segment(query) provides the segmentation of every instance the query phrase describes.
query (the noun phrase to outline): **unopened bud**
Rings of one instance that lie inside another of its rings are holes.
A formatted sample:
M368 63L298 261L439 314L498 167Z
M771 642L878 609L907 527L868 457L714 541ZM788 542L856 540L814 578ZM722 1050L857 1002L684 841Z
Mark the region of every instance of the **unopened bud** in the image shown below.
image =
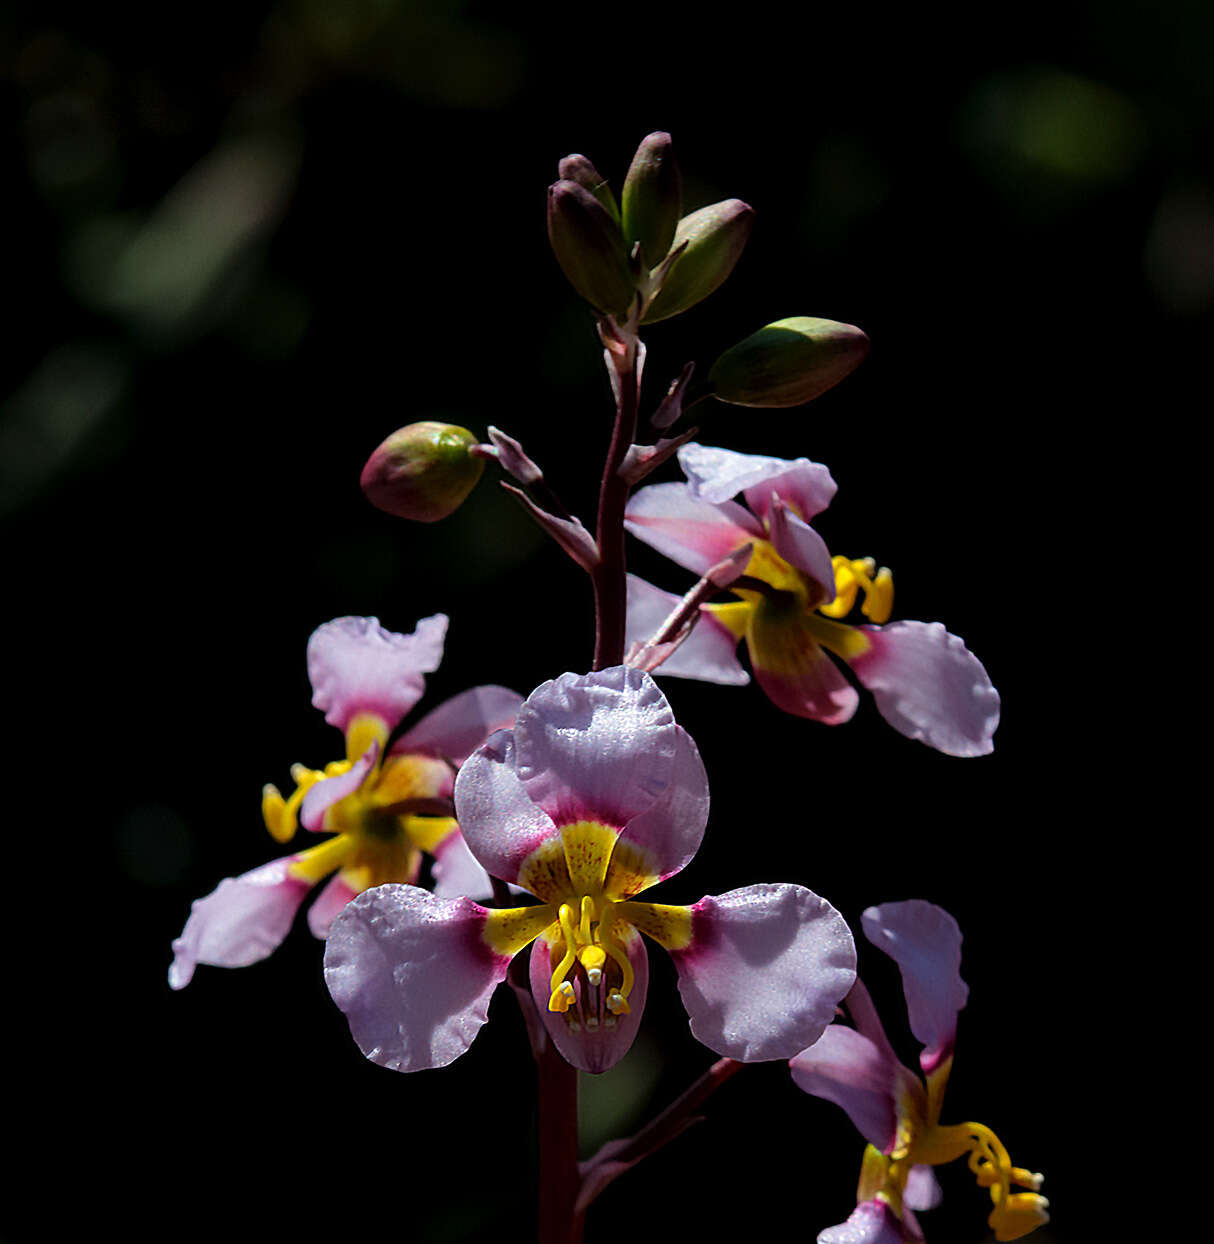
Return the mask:
M683 218L677 226L671 249L685 244L683 251L673 262L659 292L642 318L642 323L651 324L685 311L712 293L729 275L745 247L754 219L753 209L741 201L734 199L707 206Z
M621 213L623 233L627 244L640 243L642 261L646 268L655 268L667 254L674 240L681 213L681 177L674 157L670 135L664 132L649 134L641 143L633 159L623 187Z
M581 185L593 194L617 223L620 219L620 210L613 192L608 184L588 158L578 153L563 158L559 163L558 175L561 180L569 180Z
M560 180L548 189L548 231L553 250L564 273L579 294L599 310L615 315L626 314L635 294L623 237L618 224L589 189L572 180Z
M793 317L769 324L725 352L717 360L707 377L717 399L733 404L756 407L789 407L806 403L837 384L859 365L870 349L867 334L851 325L809 317Z
M424 420L399 429L386 439L369 458L362 471L360 482L365 495L377 508L399 517L425 522L436 521L452 513L463 503L483 472L484 459L469 452L478 443L473 434L462 427Z

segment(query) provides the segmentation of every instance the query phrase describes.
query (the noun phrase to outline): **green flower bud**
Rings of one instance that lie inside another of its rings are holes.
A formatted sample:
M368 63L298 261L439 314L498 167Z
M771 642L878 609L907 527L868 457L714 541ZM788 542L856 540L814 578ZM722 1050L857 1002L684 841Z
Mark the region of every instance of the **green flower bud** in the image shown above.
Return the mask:
M377 508L399 517L425 522L434 522L454 512L464 502L484 470L484 459L469 452L478 440L466 429L445 423L423 421L398 429L377 448L364 466L360 480L363 492Z
M853 326L819 318L793 317L769 324L720 355L707 377L716 397L731 404L756 407L789 407L806 403L837 384L860 364L869 351L870 341L864 332Z
M685 248L673 262L659 292L642 318L642 323L651 324L685 311L712 293L729 275L743 250L753 222L754 210L740 200L733 199L707 206L685 217L679 222L673 239L672 250L685 243Z
M630 251L633 243L640 242L642 262L649 269L656 267L667 254L675 237L681 213L681 177L673 153L670 134L656 131L641 142L633 159L624 184L622 196L622 224L625 241Z
M578 153L563 158L559 163L558 175L561 180L573 181L589 190L600 202L617 223L620 219L620 211L615 197L609 185L588 158Z
M592 192L577 182L562 179L548 189L548 231L553 250L564 273L579 294L599 310L615 315L625 314L636 294L620 227Z

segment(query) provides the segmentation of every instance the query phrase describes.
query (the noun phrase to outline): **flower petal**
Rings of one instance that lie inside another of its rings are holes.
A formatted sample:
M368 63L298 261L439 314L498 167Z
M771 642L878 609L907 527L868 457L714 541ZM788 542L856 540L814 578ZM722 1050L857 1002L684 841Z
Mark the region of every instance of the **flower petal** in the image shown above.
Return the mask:
M173 943L174 959L168 973L172 989L183 989L191 980L197 963L228 967L243 967L262 960L279 946L290 929L297 912L313 883L290 875L289 869L296 856L288 856L270 862L237 877L224 879L212 893L195 901L182 933Z
M782 608L764 600L759 602L752 616L747 638L755 676L764 691L776 706L787 712L833 725L849 720L858 706L858 694L819 645L807 622L806 615L796 607Z
M903 1194L903 1204L912 1210L921 1211L935 1208L942 1200L942 1190L931 1166L923 1164L916 1164L911 1167Z
M544 683L531 694L518 713L514 730L518 777L530 798L561 826L584 819L620 827L652 805L665 791L671 779L678 741L672 710L654 680L641 671L619 666L586 675L568 674Z
M659 668L661 674L692 678L727 685L744 685L751 680L736 655L738 637L709 611L702 608L697 622L690 634ZM627 608L626 649L634 642L644 642L654 636L681 598L663 591L630 573L627 577Z
M491 874L509 882L517 881L521 864L546 841L558 837L558 830L549 815L534 803L517 775L516 743L512 732L503 730L492 736L462 765L456 778L454 795L456 816L466 843L473 855Z
M486 685L470 689L449 699L426 715L391 747L390 753L427 753L438 756L458 766L493 733L512 726L523 697L510 689L495 685Z
M579 973L569 978L577 998L566 1013L550 1012L548 1005L552 993L551 976L556 965L552 960L547 934L538 937L533 945L529 966L532 994L543 1023L557 1049L565 1060L578 1069L593 1074L599 1074L611 1068L628 1052L634 1042L646 1002L648 985L648 955L643 939L627 926L616 925L616 934L624 945L634 972L634 982L628 998L629 1012L615 1017L602 1005L601 990L591 990ZM594 1026L583 1021L590 1016Z
M692 443L681 447L678 456L693 496L714 504L729 500L743 491L749 508L762 519L767 520L773 499L779 497L807 522L827 507L838 489L827 467L804 458L789 460L728 450Z
M326 939L332 922L348 903L360 892L351 882L344 869L333 876L323 888L309 909L307 915L309 928L313 935L322 940Z
M900 968L912 1034L925 1047L919 1058L922 1069L929 1075L953 1050L958 1013L966 1004L969 989L960 975L962 933L955 919L946 910L923 900L909 900L870 907L862 913L862 928L868 940L893 958Z
M777 499L771 510L771 541L777 552L790 564L804 573L817 584L821 594L814 602L814 607L832 602L836 594L835 574L830 553L820 535Z
M320 626L309 639L307 653L308 671L313 690L312 704L324 712L326 721L344 731L352 718L359 713L371 713L383 720L390 732L421 697L425 674L434 671L440 663L448 620L445 614L437 614L419 621L413 634L387 632L374 617L343 617Z
M435 846L433 869L433 892L440 897L454 897L465 896L475 899L488 899L492 894L492 885L487 873L470 851L462 835L458 830L453 830Z
M489 912L467 898L442 899L414 886L389 884L372 889L354 899L333 922L325 949L325 980L333 999L348 1019L352 1035L366 1057L392 1070L409 1071L445 1066L467 1050L486 1018L491 993L506 974L510 956L493 952L484 937Z
M760 884L703 899L692 907L691 945L671 952L679 973L679 989L691 1021L692 1034L717 1053L742 1061L789 1059L818 1040L834 1017L836 1005L850 989L855 977L855 946L846 922L830 904L804 887L786 884Z
M702 575L738 547L764 535L761 525L747 510L733 502L713 505L693 497L687 485L675 483L653 485L639 490L628 502L625 526L630 533L682 566Z
M845 1223L825 1229L817 1236L817 1244L917 1244L918 1238L907 1230L887 1204L876 1200L859 1203Z
M709 790L706 772L695 743L681 727L675 726L677 748L669 783L657 802L625 824L613 849L605 880L605 892L613 899L627 898L682 870L698 850L703 839L709 811Z
M376 739L348 771L342 774L321 780L309 788L300 806L299 816L300 822L308 831L319 832L325 829L325 814L332 807L359 789L377 763L380 751L380 742Z
M999 723L999 696L980 661L968 651L961 639L947 632L942 624L903 620L883 626L860 626L871 647L850 662L861 683L873 694L879 713L899 732L949 755L965 757L987 754L993 750L992 737Z
M904 1069L875 1044L856 1030L834 1023L829 1026L818 1041L791 1059L790 1066L794 1081L805 1092L835 1103L843 1109L864 1138L883 1153L889 1153L894 1145L897 1129L897 1086Z

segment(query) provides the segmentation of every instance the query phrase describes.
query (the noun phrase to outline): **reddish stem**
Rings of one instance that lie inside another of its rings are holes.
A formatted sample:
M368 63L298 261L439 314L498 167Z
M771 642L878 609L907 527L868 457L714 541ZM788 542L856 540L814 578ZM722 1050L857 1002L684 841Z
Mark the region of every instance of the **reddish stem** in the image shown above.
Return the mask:
M622 663L624 654L626 611L626 573L624 515L631 484L619 472L636 434L639 400L637 366L638 344L634 336L622 349L607 351L618 381L617 413L601 485L596 534L600 559L592 574L596 617L596 640L593 669L598 670Z
M583 1217L576 1209L581 1183L578 1161L577 1072L559 1053L549 1039L537 1054L540 1180L539 1189L539 1244L581 1244Z

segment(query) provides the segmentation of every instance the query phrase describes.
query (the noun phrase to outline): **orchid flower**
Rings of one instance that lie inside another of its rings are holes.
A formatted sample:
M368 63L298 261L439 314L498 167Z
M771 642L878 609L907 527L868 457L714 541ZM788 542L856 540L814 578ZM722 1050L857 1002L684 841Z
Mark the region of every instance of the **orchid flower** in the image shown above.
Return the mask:
M1038 1194L1043 1177L1012 1165L1004 1145L988 1127L979 1123L944 1125L940 1121L944 1092L952 1065L958 1014L967 1001L968 988L960 976L961 932L953 916L939 907L919 899L868 908L861 917L867 939L892 957L900 969L912 1033L923 1047L919 1059L923 1080L898 1061L864 984L857 980L845 1003L856 1028L833 1023L819 1041L790 1060L793 1079L805 1091L840 1105L868 1142L857 1197L857 1208L847 1223L820 1233L819 1244L874 1244L924 1238L913 1213L938 1204L940 1191L930 1168L965 1155L980 1187L988 1187L994 1206L988 1220L997 1241L1014 1241L1048 1221L1047 1200ZM1014 1185L1031 1191L1011 1192Z
M741 1061L787 1058L823 1033L854 978L854 943L844 920L826 901L799 885L752 885L684 907L636 900L637 895L686 866L701 844L709 807L707 779L697 749L651 677L636 669L617 667L586 675L566 674L535 689L519 711L513 729L494 734L461 768L455 786L455 809L469 849L488 872L533 894L539 905L490 911L468 898L446 899L409 885L383 885L354 899L334 922L325 951L325 979L365 1056L401 1072L446 1065L465 1051L486 1019L489 999L516 954L531 944L529 986L555 1048L575 1067L597 1074L617 1063L634 1040L649 986L644 934L672 953L694 1036L718 1053Z
M953 756L973 756L990 752L999 717L999 697L980 661L940 624L903 620L884 625L892 612L893 576L870 559L834 558L808 521L828 506L837 488L826 466L803 459L788 460L740 453L691 443L677 453L689 482L652 485L637 492L628 505L626 526L631 533L681 565L701 575L735 549L752 542L754 549L743 579L731 589L739 601L701 607L700 625L662 668L668 673L731 685L749 681L733 649L745 637L755 675L769 698L784 711L834 725L848 720L856 711L858 694L826 653L841 658L873 695L879 712L897 731ZM677 599L630 575L628 642L643 640L654 631ZM870 623L857 626L842 622L863 592L860 610ZM741 491L749 509L732 499Z
M198 962L229 967L246 966L267 957L284 939L303 900L320 880L335 873L308 912L309 927L323 939L334 916L359 892L388 881L415 882L424 851L434 856L433 875L438 893L489 895L490 881L468 852L454 819L442 813L453 792L455 769L490 733L510 723L523 697L501 686L480 686L456 696L436 708L389 746L390 735L424 692L424 674L435 671L441 661L447 618L439 613L421 620L412 635L383 630L376 618L344 617L320 626L308 640L307 659L314 704L345 736L346 756L317 771L294 765L295 791L287 799L271 784L263 790L262 810L266 828L279 843L291 840L300 821L308 831L329 831L336 836L223 882L210 895L195 901L182 934L174 942L169 982L177 990L188 984Z

